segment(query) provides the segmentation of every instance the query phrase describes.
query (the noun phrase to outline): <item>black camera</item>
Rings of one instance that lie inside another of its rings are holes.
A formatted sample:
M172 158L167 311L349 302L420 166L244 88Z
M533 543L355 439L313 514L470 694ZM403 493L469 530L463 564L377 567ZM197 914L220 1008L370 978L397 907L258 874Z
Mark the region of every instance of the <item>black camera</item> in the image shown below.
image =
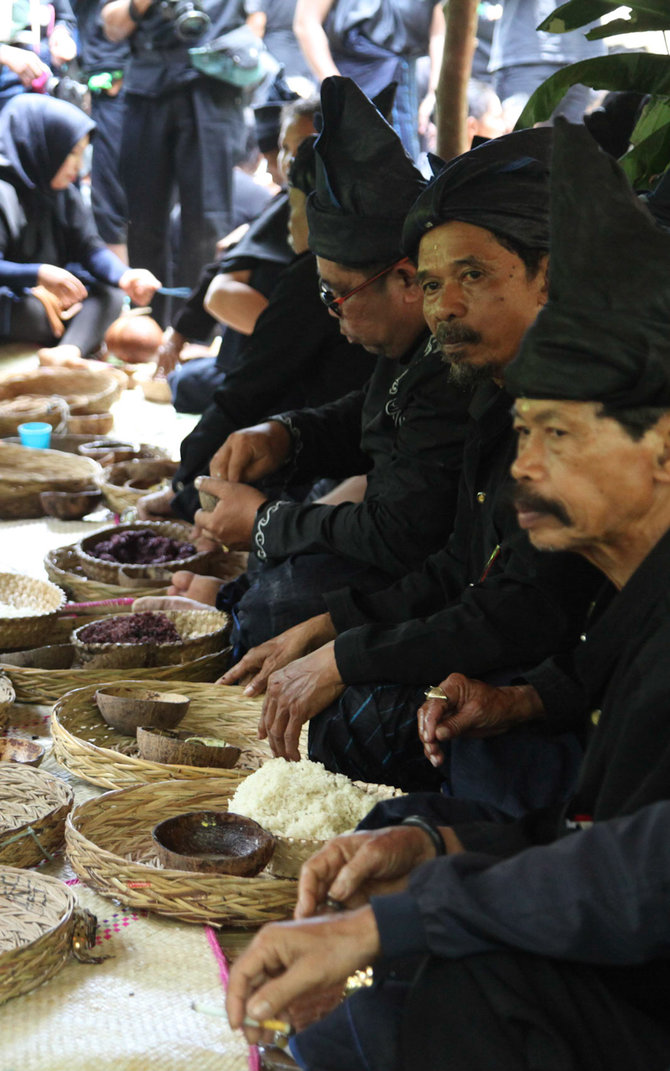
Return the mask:
M164 18L174 24L174 32L180 40L190 42L197 40L204 34L211 24L208 14L193 0L159 0L157 7Z

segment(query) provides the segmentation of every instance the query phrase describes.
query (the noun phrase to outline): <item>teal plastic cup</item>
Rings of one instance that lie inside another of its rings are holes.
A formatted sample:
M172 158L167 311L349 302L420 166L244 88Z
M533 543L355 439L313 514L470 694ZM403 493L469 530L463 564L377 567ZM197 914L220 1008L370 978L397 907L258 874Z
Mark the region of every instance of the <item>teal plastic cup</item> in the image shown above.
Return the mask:
M22 445L32 448L49 448L51 436L53 430L51 424L44 422L29 422L18 425L18 431L20 439Z

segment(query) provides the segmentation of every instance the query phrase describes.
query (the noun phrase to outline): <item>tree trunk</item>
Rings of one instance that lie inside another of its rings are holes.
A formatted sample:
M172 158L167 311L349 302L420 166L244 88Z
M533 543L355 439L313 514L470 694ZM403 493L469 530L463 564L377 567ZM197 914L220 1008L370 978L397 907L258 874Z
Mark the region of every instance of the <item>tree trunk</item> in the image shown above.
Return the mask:
M477 0L448 0L445 4L446 26L446 37L439 80L436 93L437 154L447 162L468 149L466 132L467 122L467 92L476 40L477 14Z

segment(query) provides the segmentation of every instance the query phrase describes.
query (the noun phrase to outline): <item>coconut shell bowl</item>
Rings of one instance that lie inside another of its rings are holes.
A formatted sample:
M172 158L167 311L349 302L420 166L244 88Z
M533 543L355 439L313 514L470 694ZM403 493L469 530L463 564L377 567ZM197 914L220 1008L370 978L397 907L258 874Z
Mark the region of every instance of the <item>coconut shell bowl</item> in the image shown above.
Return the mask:
M149 726L140 726L137 730L137 742L140 755L144 760L168 764L191 765L202 767L228 769L233 767L240 757L241 749L217 738L197 736L191 731L167 730Z
M95 488L78 492L44 491L40 492L40 503L45 514L64 520L72 520L81 519L99 505L102 500L102 492Z
M10 762L37 767L41 762L45 753L45 748L37 742L22 737L0 736L0 762Z
M274 837L252 819L227 812L213 811L197 811L174 816L156 824L152 833L158 856L164 867L191 872L219 873L250 877L259 873L271 858L275 844Z
M172 729L186 716L191 700L182 694L156 691L150 689L138 690L125 684L103 686L95 692L95 700L102 717L109 726L126 735L134 736L139 726L148 726L163 729Z

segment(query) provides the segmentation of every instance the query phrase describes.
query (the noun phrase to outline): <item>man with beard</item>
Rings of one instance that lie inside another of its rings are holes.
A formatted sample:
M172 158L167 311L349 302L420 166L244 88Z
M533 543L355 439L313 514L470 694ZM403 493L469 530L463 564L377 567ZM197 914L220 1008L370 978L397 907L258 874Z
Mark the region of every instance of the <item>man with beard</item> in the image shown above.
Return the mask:
M372 595L348 589L326 595L328 611L249 653L222 681L232 683L255 671L250 691L260 691L270 677L260 728L277 755L297 759L300 728L310 718L309 756L353 777L412 789L438 787L454 796L478 795L514 813L545 803L570 789L580 752L572 734L545 734L523 728L492 740L458 739L437 771L425 759L415 725L426 684L457 670L503 682L573 642L582 630L597 575L575 557L538 555L519 531L509 496L509 467L516 447L510 418L511 399L502 386L506 367L516 354L522 335L546 300L548 225L548 165L551 130L521 131L492 141L456 159L426 188L409 213L404 232L405 251L417 256L427 321L458 383L475 385L454 531L445 549L428 558L423 569Z
M498 1071L665 1071L670 1062L670 1031L667 1012L670 938L667 893L670 876L670 721L668 717L670 606L665 580L670 557L670 241L635 198L622 171L594 145L586 130L557 121L552 194L552 270L549 298L505 378L516 401L519 453L513 466L519 521L538 550L572 550L598 567L617 592L575 656L593 707L588 745L572 799L516 821L492 821L481 805L439 797L404 797L402 824L338 837L307 863L301 875L296 922L267 926L231 973L227 999L231 1025L280 1015L305 993L313 997L374 960L376 985L355 995L328 1018L300 1032L290 1044L301 1068L341 1071L467 1071L494 1068ZM330 897L351 911L307 920Z

